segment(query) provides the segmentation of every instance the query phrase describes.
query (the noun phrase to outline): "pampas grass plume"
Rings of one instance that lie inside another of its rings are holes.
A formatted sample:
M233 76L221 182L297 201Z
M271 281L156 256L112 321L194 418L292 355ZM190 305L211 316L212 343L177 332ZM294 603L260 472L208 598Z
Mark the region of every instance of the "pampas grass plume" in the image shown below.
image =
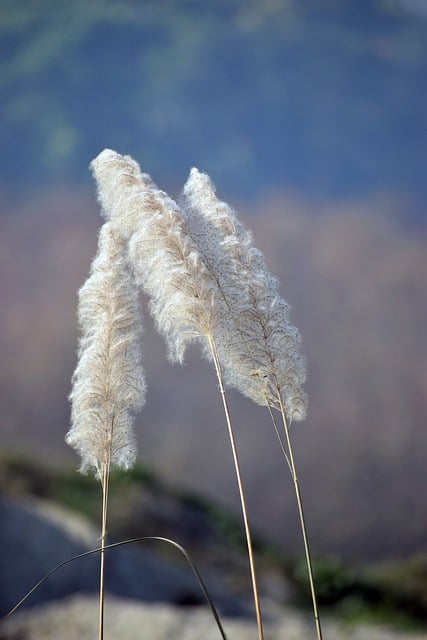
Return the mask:
M81 471L93 469L101 478L103 467L108 464L126 469L134 464L136 456L136 446L132 425L133 415L143 406L145 399L145 383L140 346L142 323L136 288L127 264L123 243L111 223L105 223L100 230L97 255L92 265L90 276L79 292L78 319L80 334L77 366L72 379L71 404L71 427L66 437L67 443L78 451L81 457Z
M192 341L199 342L204 353L214 364L225 413L239 489L246 535L256 611L259 640L263 640L263 628L250 531L235 438L223 382L237 389L256 403L268 407L294 482L303 535L312 594L318 640L321 636L303 509L289 431L289 422L305 418L307 401L303 388L306 375L305 361L300 352L301 336L289 318L289 306L279 293L279 282L267 268L263 254L254 246L251 233L240 222L231 207L218 199L208 176L192 168L178 204L156 186L132 158L106 149L91 164L108 232L122 248L118 255L109 255L106 261L111 267L107 281L120 272L120 283L125 281L124 270L113 260L120 259L130 264L135 282L148 296L151 313L158 329L167 340L170 360L182 362L186 347ZM69 442L80 449L83 468L97 463L97 452L106 446L104 435L94 436L98 424L120 419L107 411L111 408L110 384L94 375L91 379L95 389L83 389L86 372L97 360L109 339L104 335L105 327L100 325L96 339L88 320L94 309L111 299L107 296L91 301L91 284L81 290L80 321L83 331L80 362L75 375L73 393L73 428L68 437ZM141 405L141 374L136 372L133 387L136 391L123 402L119 392L116 405L123 410L120 428L112 430L115 438L119 437L112 448L118 464L127 465L134 455L132 439L128 427L129 410ZM132 346L120 364L120 349L118 349L117 379L130 380L130 353L134 359L132 364L138 372L137 352ZM272 412L273 408L280 410L285 433L287 449L280 435ZM117 300L130 292L131 279L123 286L118 283ZM129 346L137 329L129 315ZM91 278L101 277L96 260ZM87 426L78 426L84 411ZM132 315L130 297L125 304ZM102 244L101 239L99 261L102 266ZM114 304L111 319L118 310ZM126 370L126 376L120 376L121 369ZM110 360L108 366L115 370Z
M121 236L128 244L128 254L136 282L149 297L150 309L158 330L163 334L168 344L170 360L182 362L186 346L195 339L203 343L213 330L215 306L214 301L217 291L216 284L210 275L198 250L187 231L181 210L173 200L156 186L148 175L141 172L138 165L133 159L105 149L91 164L104 216L111 221Z
M254 247L251 233L243 226L230 206L217 198L214 187L208 176L193 168L184 187L180 202L190 233L218 284L224 301L224 321L214 335L217 352L223 368L226 384L234 387L258 404L279 407L279 395L289 419L300 420L305 417L307 398L302 388L306 376L305 361L300 352L301 337L298 331L289 320L289 306L279 294L279 282L268 270L262 253Z

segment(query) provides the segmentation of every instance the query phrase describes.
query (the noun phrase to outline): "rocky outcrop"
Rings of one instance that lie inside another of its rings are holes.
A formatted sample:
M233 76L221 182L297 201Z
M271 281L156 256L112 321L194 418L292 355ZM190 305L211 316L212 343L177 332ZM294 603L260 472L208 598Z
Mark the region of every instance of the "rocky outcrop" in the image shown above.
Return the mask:
M4 615L53 567L71 557L99 546L98 533L85 519L44 501L29 499L15 500L1 499L0 507L0 615ZM109 550L106 565L106 591L117 596L151 602L166 602L180 604L199 604L205 600L190 568L182 563L178 565L142 548L130 545ZM24 606L32 606L79 593L94 593L98 590L99 572L99 558L97 554L71 562L48 577L26 601ZM218 584L208 584L219 608L231 614L242 613L245 606Z
M168 638L179 640L220 640L221 635L210 613L204 608L188 609L162 604L145 604L126 601L110 596L106 601L105 640L164 640ZM50 604L38 609L17 614L0 628L0 640L77 640L92 640L97 637L98 605L96 597L74 597L57 604ZM312 620L290 608L285 608L279 617L265 625L265 640L307 640L316 638ZM324 637L328 640L426 640L427 634L413 634L366 626L351 629L343 627L334 622L326 621L323 625ZM255 623L247 619L223 618L222 623L229 640L254 640L257 636Z

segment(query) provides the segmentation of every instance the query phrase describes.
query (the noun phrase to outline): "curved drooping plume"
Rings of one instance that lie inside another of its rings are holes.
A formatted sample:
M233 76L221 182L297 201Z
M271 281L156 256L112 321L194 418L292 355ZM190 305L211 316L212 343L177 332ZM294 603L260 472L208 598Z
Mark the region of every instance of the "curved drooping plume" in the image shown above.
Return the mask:
M301 339L298 330L289 321L289 306L279 294L279 282L268 270L262 253L253 246L252 235L240 222L232 209L224 202L218 200L213 186L208 176L193 168L186 183L179 203L185 215L188 230L215 279L222 294L228 314L214 336L217 352L223 368L226 382L237 389L257 403L277 406L282 402L288 418L298 420L305 418L307 398L302 388L306 377L305 361L300 352Z
M98 188L98 196L103 208L103 215L110 221L128 244L128 255L136 281L150 298L150 309L158 329L165 337L169 347L170 359L182 362L186 345L193 340L198 340L204 345L206 337L211 335L217 322L215 300L218 294L216 284L212 278L195 244L189 235L180 208L167 194L158 189L147 174L141 173L138 165L133 159L105 149L91 164Z
M279 283L267 268L262 254L253 246L251 234L245 229L229 206L218 200L209 178L193 169L185 186L180 207L154 184L131 157L106 149L91 163L104 216L127 249L127 257L137 284L149 295L151 311L158 328L168 341L170 359L182 361L187 344L195 339L200 342L206 355L214 363L224 408L237 477L248 548L259 636L263 638L262 622L250 531L235 438L223 383L223 370L227 381L257 403L267 405L294 481L303 531L311 585L312 577L302 506L288 426L289 420L304 418L307 399L302 389L305 378L305 362L299 352L300 332L289 322L289 308L278 292ZM280 409L287 443L287 450L278 431L271 407ZM314 599L315 617L318 623L317 607Z
M213 340L227 382L259 404L277 406L282 402L288 418L297 420L305 417L306 397L302 387L305 380L305 362L300 353L300 335L289 319L289 307L278 292L279 282L267 269L263 255L253 245L252 237L228 205L218 200L208 176L193 169L185 186L179 206L153 183L150 176L141 172L138 164L131 158L106 149L91 163L104 216L112 223L128 246L128 255L137 282L150 297L150 307L158 329L166 336L171 360L182 361L186 345L193 340L199 340L208 359L212 357L209 339Z
M128 469L135 463L136 447L132 424L133 416L144 404L146 388L140 346L142 324L137 291L127 263L124 243L111 223L105 223L101 229L98 242L98 251L92 265L90 275L79 292L78 323L80 334L77 366L73 376L70 398L72 405L71 426L65 441L81 455L81 471L87 471L93 468L100 477L106 464Z

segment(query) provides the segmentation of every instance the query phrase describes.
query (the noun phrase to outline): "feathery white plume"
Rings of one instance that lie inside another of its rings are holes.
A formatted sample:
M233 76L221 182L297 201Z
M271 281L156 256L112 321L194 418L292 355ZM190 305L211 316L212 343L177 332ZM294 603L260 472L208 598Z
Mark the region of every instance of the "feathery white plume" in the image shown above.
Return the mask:
M302 387L305 380L305 362L299 352L301 339L298 330L289 322L289 306L278 294L279 283L266 267L263 255L253 245L252 237L227 204L218 200L208 176L193 169L184 188L180 207L154 184L133 159L106 149L91 163L104 215L115 227L129 247L129 257L137 282L150 297L150 308L159 330L164 334L169 345L171 359L182 361L186 345L193 340L201 342L206 357L211 357L207 337L213 340L228 384L235 387L259 404L283 402L287 416L293 420L305 417L306 397Z
M111 223L105 223L101 229L98 242L98 251L91 268L91 274L79 292L78 321L80 336L77 366L73 376L70 398L72 405L71 420L72 424L65 441L81 455L81 471L87 471L93 467L99 476L105 464L128 468L134 464L136 456L135 440L132 427L132 417L144 404L146 386L141 362L140 339L142 324L136 288L127 264L124 244Z
M301 339L298 330L289 322L289 306L278 294L279 282L267 269L263 255L253 245L252 236L239 221L233 210L225 203L217 199L213 185L208 176L193 168L185 185L180 203L186 219L189 231L211 272L215 276L225 302L223 322L214 335L216 349L223 368L226 382L259 404L270 403L277 406L280 397L288 417L295 420L304 419L306 410L306 396L302 388L306 375L305 362L299 351Z
M110 150L105 150L91 163L105 217L111 221L128 244L129 257L136 281L150 297L150 308L158 329L165 337L169 346L169 355L172 360L182 361L186 345L193 340L198 340L203 344L207 335L211 335L216 321L214 300L217 293L217 288L186 228L181 211L175 202L165 193L159 190L147 174L141 173L138 165L133 159Z
M250 561L259 635L263 637L262 624L249 527L234 435L223 385L222 368L229 384L237 388L257 403L280 408L288 444L289 458L278 435L295 484L305 540L306 536L300 496L286 417L290 419L303 419L306 408L306 397L302 388L305 378L305 362L299 353L300 337L298 330L289 322L289 307L278 293L279 282L267 269L263 256L253 245L251 234L244 228L228 205L218 200L209 178L193 169L185 186L182 198L182 209L153 183L148 175L141 173L138 164L131 158L106 149L91 163L104 216L128 248L128 256L136 281L150 297L150 307L158 328L165 336L169 345L171 359L182 361L186 345L194 339L202 344L205 354L214 361L226 416L241 499Z

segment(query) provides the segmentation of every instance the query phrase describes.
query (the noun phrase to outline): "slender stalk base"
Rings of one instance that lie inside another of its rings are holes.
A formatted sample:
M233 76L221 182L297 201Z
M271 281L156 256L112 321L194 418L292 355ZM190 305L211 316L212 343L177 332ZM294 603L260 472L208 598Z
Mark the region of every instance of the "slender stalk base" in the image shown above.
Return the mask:
M103 640L104 636L104 613L105 591L105 552L107 528L107 520L108 498L109 485L110 465L109 460L106 464L104 462L101 483L102 481L102 518L101 539L100 562L100 576L99 599L99 631L98 636L99 640Z
M288 452L289 456L286 456L290 469L294 485L303 538L306 561L310 587L314 617L317 635L317 640L322 640L322 633L315 589L311 557L303 507L302 499L299 482L297 475L295 463L288 425L283 404L281 398L279 391L278 395L280 406L280 410L286 437Z
M256 574L253 550L245 497L241 476L240 467L234 433L232 426L230 414L223 384L222 375L219 361L213 340L209 337L209 342L217 376L225 414L229 435L237 480L244 523L248 552L252 584L256 614L259 640L264 640L262 617L260 603Z

